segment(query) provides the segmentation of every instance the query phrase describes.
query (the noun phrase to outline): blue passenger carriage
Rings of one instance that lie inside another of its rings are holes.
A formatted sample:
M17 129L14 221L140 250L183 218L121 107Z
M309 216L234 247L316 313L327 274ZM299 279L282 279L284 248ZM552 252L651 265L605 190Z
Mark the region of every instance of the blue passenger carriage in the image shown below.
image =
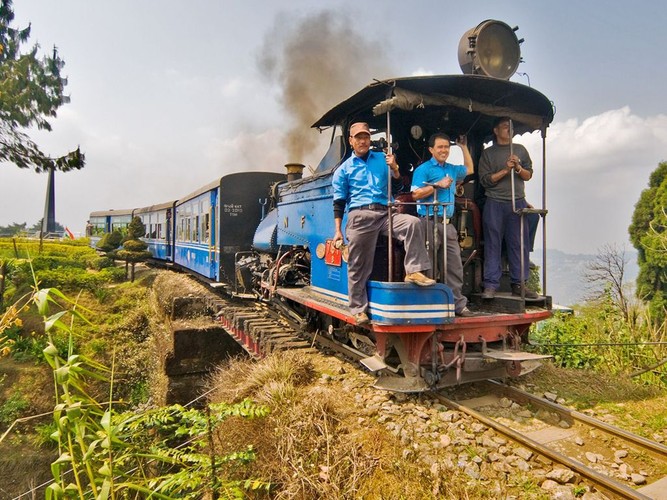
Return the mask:
M95 211L90 214L86 230L86 234L90 239L90 246L94 247L104 234L115 231L115 230L125 234L128 226L132 219L133 209L125 209L121 210L115 210Z
M225 176L178 200L175 205L175 234L174 263L192 270L208 279L226 284L236 283L235 263L244 253L251 251L253 235L257 226L265 214L263 209L268 200L270 187L286 178L283 174L264 172L240 172Z
M176 200L164 203L141 208L134 210L133 216L140 218L145 227L145 236L141 239L147 243L150 252L153 258L168 261L173 261L174 223L174 213Z

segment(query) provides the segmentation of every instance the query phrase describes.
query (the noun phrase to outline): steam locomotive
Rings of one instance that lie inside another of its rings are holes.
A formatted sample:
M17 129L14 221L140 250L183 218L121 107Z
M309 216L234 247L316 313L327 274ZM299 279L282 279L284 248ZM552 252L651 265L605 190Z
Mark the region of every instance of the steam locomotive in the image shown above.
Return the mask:
M351 123L361 121L370 124L374 146L384 149L391 147L401 168L404 190L387 201L390 218L395 210L410 213L415 207L409 191L412 169L430 157L427 141L431 133L444 132L454 137L464 133L476 167L485 143L491 141L493 122L497 117L510 117L516 134L540 131L542 139L542 178L544 192L546 157L544 150L547 129L553 118L553 104L541 93L528 86L509 81L520 61L520 44L515 29L500 21L487 20L465 33L459 45L459 61L465 74L398 78L374 82L328 111L312 126L320 131L331 131L330 147L311 176L302 177L303 164L287 164L287 176L266 172L240 172L227 175L178 200L131 210L94 212L90 215L89 232L93 246L102 234L127 225L133 216L140 216L146 227L145 241L155 259L166 261L191 271L232 296L264 302L297 319L304 330L316 331L368 353L361 363L379 375L375 386L391 391L418 392L471 381L524 374L538 366L541 356L521 350L532 324L551 316L551 298L544 294L534 301L510 294L509 278L504 275L499 292L492 300L481 299L484 244L481 212L484 196L475 174L458 187L454 220L464 265L464 292L477 315L470 317L455 317L452 290L443 282L427 288L403 282L402 245L397 241L380 238L376 250L373 273L368 284L370 326L357 326L347 306L347 249L333 244L332 173L351 153L346 133ZM519 211L524 220L530 213L545 217L547 207ZM543 290L547 284L543 257ZM432 260L444 258L432 250Z

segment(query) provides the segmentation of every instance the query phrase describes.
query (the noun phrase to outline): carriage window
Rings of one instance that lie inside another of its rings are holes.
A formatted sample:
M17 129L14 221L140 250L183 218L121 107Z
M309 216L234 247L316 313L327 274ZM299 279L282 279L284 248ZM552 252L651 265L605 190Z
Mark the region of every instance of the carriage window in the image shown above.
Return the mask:
M206 243L210 243L210 214L206 213L208 214L205 214L202 220L202 233L204 236L204 242Z

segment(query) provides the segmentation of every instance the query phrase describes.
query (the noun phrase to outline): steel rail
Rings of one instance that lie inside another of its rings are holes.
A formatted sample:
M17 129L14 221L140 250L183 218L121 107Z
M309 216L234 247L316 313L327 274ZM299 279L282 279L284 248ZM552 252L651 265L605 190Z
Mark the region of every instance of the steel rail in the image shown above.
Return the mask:
M667 446L643 437L589 416L580 412L576 411L521 390L490 379L487 383L492 385L496 389L500 388L505 394L523 402L528 402L556 412L561 415L586 424L632 443L640 447L645 450L656 454L662 458L667 460Z
M432 396L450 409L462 412L479 421L516 442L536 452L572 469L607 493L612 494L624 499L651 500L651 498L586 466L579 462L557 452L482 414L472 409L447 398L438 393L432 392Z

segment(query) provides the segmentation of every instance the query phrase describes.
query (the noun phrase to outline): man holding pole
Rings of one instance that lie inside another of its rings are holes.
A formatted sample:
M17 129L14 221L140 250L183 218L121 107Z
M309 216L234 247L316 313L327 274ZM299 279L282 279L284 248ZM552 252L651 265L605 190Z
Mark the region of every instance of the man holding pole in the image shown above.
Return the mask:
M501 263L502 241L506 242L507 256L509 264L512 295L522 296L522 284L526 284L529 274L529 231L526 224L523 231L524 241L521 245L521 216L515 212L528 207L525 197L524 183L532 178L532 162L528 153L524 146L512 143L513 130L510 118L503 117L495 120L493 130L495 138L493 145L483 151L478 166L478 175L481 185L485 188L487 197L483 212L484 258L484 291L482 295L484 299L492 299L499 287L502 272ZM538 294L524 287L524 298L537 299ZM523 247L523 276L521 275L522 259L521 251Z
M411 192L415 200L432 204L436 198L442 205L417 204L417 211L428 235L438 234L434 247L437 255L435 269L442 268L443 262L440 258L443 234L446 239L446 255L445 268L441 272L442 279L452 290L455 302L455 313L459 316L472 316L473 314L467 307L467 298L462 294L463 276L463 269L457 231L451 221L454 214L455 193L457 184L474 172L473 161L467 146L467 139L464 135L459 137L456 143L462 150L465 165L452 165L446 161L450 152L451 141L447 134L438 132L432 135L429 140L429 151L432 156L430 160L418 166L413 175ZM433 223L434 211L439 220L438 224ZM444 223L440 222L444 216ZM429 223L431 228L426 228Z
M333 176L333 204L335 227L334 244L343 241L342 220L346 205L348 210L346 234L349 243L348 272L348 290L350 311L358 325L370 323L366 311L368 304L366 284L372 272L377 239L380 234L387 235L389 227L388 206L389 170L393 179L400 178L399 168L393 154L370 151L370 130L367 123L358 122L351 124L349 132L349 142L353 149L352 155L338 167ZM405 248L405 281L422 286L431 286L436 282L420 272L431 269L425 246L421 224L417 218L406 214L393 214L392 219L392 235L403 243Z

